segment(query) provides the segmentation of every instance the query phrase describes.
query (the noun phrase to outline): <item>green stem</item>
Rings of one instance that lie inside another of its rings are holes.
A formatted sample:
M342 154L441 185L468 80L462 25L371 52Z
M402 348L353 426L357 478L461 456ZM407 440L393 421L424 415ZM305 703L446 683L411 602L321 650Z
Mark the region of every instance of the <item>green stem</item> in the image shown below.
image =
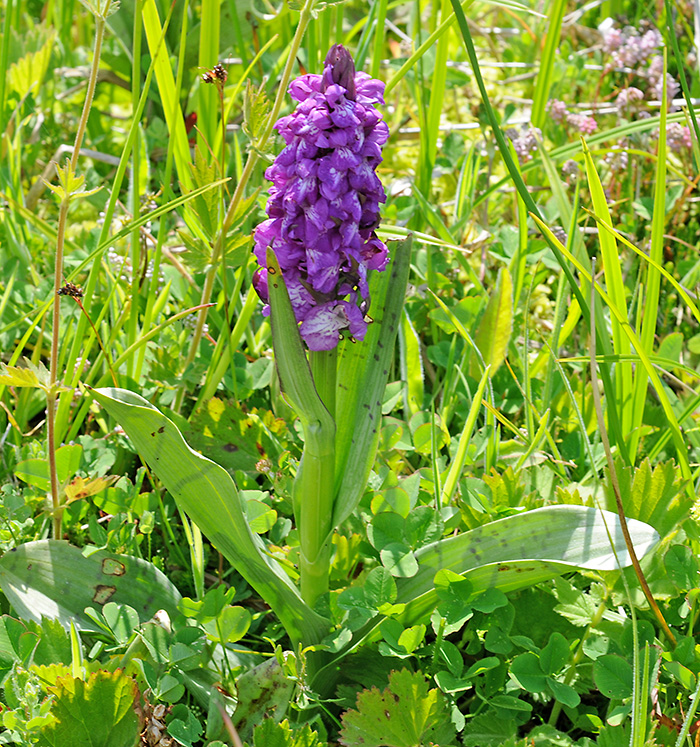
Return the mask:
M55 456L56 446L55 430L56 424L57 390L59 348L60 316L60 298L58 292L62 284L65 234L71 195L66 194L62 200L60 206L57 230L57 238L55 259L52 327L52 340L50 357L49 384L47 395L47 446L53 514L53 536L60 540L62 532L62 513L60 509L60 493ZM77 130L69 170L69 174L75 174L95 90L105 26L105 20L112 0L108 0L104 15L95 15L95 44L91 69L83 108Z
M313 420L304 429L305 443L302 461L295 485L295 502L298 513L301 551L300 555L301 589L302 598L312 607L329 589L330 561L330 537L332 529L335 465L335 433L329 434L323 423ZM330 351L311 352L309 357L311 370L318 394L329 413L334 417L337 361L337 348Z

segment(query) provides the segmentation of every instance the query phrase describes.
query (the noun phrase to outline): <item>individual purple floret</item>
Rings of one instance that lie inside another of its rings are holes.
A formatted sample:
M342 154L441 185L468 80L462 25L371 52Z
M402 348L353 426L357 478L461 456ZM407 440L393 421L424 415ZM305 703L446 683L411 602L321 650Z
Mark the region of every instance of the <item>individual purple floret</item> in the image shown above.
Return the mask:
M379 205L386 200L382 185L375 172L382 159L381 148L388 139L388 127L373 104L383 104L384 83L355 70L352 57L342 45L336 45L328 52L323 75L310 74L299 77L290 84L289 93L299 104L291 115L281 118L275 126L287 144L265 175L272 183L266 210L268 218L256 228L254 253L261 266L255 273L253 284L260 297L268 304L266 250L271 246L279 262L302 337L311 351L332 350L345 332L362 341L367 329L366 313L369 305L368 271L385 269L388 260L387 249L374 233L379 223ZM262 313L270 314L267 304Z

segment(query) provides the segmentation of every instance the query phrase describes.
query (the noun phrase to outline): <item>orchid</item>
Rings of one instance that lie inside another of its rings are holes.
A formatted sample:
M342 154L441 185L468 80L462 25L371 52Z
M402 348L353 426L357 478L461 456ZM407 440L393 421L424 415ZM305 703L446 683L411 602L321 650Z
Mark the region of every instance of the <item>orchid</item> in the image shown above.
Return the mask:
M388 262L387 248L377 237L375 231L379 223L379 207L386 199L382 185L375 172L382 159L381 148L388 139L388 127L373 105L383 103L384 83L355 70L352 57L342 45L334 45L328 53L323 74L305 74L290 83L289 94L299 104L293 113L280 119L275 125L286 145L266 174L272 185L266 210L268 217L255 231L255 255L261 266L254 276L255 289L266 304L263 313L269 315L266 250L272 248L279 262L302 337L311 351L331 351L345 333L361 341L367 331L369 299L368 274L370 270L383 270Z

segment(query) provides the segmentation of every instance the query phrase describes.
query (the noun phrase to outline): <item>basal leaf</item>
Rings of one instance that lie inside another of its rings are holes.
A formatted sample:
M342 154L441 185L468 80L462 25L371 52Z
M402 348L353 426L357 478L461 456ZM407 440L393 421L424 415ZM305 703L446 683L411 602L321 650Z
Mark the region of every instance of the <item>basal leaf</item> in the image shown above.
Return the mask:
M58 620L66 627L73 621L85 629L94 629L94 625L84 613L86 607L101 607L110 602L129 605L137 611L141 621L149 620L159 609L164 609L170 614L176 614L180 594L171 582L150 562L127 555L119 555L100 550L85 558L80 549L64 541L40 540L21 545L0 557L0 586L20 618L41 622L42 616Z
M175 425L148 402L132 392L112 388L96 390L92 394L122 426L138 451L174 497L180 507L186 512L213 544L272 607L293 639L311 642L315 638L322 639L328 623L304 603L285 570L265 550L262 540L251 532L236 486L225 469L192 450L186 443Z
M357 710L349 710L342 717L343 728L338 741L347 747L413 747L417 745L434 744L446 747L456 743L455 731L450 719L449 709L441 692L436 689L429 689L424 675L419 672L414 673L405 669L389 675L389 686L381 693L376 686L357 695Z
M397 602L408 604L405 623L419 621L433 609L437 601L434 589L434 577L439 570L448 569L469 579L475 592L493 587L505 592L523 588L554 577L574 568L612 570L630 563L618 517L613 513L583 506L561 505L545 507L504 518L420 548L415 554L419 564L419 571L412 579L399 579ZM629 528L638 557L645 555L658 541L658 534L651 526L635 520L629 520ZM609 530L615 550L610 546Z

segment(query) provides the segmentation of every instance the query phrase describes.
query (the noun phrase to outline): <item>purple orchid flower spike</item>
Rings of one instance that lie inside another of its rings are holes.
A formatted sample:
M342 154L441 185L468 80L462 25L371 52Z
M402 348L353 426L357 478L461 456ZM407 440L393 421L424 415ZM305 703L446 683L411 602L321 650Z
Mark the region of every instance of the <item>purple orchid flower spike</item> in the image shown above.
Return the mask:
M355 70L353 58L342 45L334 45L328 53L322 75L309 74L299 77L290 84L289 93L299 103L294 113L280 119L275 126L287 144L265 175L272 183L266 210L268 217L255 231L255 255L261 267L256 272L252 283L266 305L262 313L268 314L266 251L270 246L278 258L302 337L311 351L333 350L345 333L361 341L367 330L366 312L369 306L368 271L385 269L388 260L387 249L374 233L379 223L379 206L387 199L375 169L382 160L381 149L388 139L388 127L373 105L383 103L384 83Z

